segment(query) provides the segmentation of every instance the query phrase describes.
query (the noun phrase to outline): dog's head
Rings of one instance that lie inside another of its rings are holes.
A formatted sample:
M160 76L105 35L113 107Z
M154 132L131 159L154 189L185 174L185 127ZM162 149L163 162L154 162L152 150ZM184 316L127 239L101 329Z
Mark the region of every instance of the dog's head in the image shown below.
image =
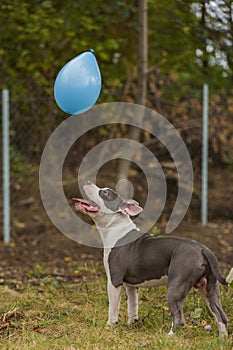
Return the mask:
M139 205L139 203L132 199L126 200L121 198L119 194L113 190L109 188L100 188L91 182L89 180L83 187L87 200L76 198L72 198L75 203L76 210L83 213L88 215L93 218L94 218L101 214L109 214L120 213L123 215L127 215L134 216L139 214L143 209Z

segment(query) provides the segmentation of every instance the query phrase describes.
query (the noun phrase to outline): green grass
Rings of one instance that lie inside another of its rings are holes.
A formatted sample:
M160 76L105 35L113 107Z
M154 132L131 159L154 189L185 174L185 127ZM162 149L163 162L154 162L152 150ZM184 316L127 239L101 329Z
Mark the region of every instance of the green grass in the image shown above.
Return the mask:
M6 285L0 286L0 349L15 349L20 350L35 349L42 350L57 349L61 350L92 349L163 349L184 350L195 349L202 350L215 349L233 349L232 342L232 333L227 340L219 339L216 325L196 292L192 291L186 300L185 309L186 326L174 337L167 336L171 323L166 301L166 289L162 287L140 290L140 305L139 309L141 321L135 326L127 326L127 317L126 298L123 294L119 325L109 330L105 329L108 305L105 276L101 267L80 268L79 275L85 274L85 278L81 278L77 283L67 282L62 282L50 277L36 278L16 288ZM232 332L233 314L232 302L233 298L233 287L221 288L223 306L229 318L230 327ZM205 324L211 324L211 331L204 330Z

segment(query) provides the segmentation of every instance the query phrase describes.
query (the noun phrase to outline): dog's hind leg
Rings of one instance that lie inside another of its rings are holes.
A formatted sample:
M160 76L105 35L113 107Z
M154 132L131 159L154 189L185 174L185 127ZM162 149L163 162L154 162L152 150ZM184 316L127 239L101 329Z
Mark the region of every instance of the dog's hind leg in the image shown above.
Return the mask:
M185 298L189 291L183 290L179 287L179 292L177 292L177 288L172 287L168 287L167 295L168 301L169 310L170 310L172 317L172 326L170 332L167 334L172 335L183 326L184 326L185 322L183 311L183 305Z
M198 291L202 297L207 306L214 317L217 323L218 328L220 337L227 337L228 335L228 322L227 317L224 312L221 305L219 289L218 283L215 278L216 277L211 277L205 285L201 287Z
M128 286L129 285L124 285L126 290L128 307L128 323L129 325L134 323L138 321L138 291L136 287Z
M116 287L114 286L110 280L109 279L107 288L108 290L109 307L108 320L108 325L113 325L118 323L118 317L120 306L121 296L122 286Z

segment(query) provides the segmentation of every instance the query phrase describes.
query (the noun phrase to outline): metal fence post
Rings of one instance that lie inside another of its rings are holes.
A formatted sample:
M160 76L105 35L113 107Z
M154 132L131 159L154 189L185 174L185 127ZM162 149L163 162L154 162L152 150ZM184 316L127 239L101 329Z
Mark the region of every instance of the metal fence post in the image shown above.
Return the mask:
M202 127L202 196L201 211L202 223L203 225L207 225L208 217L208 102L209 96L208 98L209 92L208 85L204 83L203 88L203 106Z
M3 157L3 235L4 243L7 244L10 242L10 170L9 147L9 90L6 89L2 91L2 131Z

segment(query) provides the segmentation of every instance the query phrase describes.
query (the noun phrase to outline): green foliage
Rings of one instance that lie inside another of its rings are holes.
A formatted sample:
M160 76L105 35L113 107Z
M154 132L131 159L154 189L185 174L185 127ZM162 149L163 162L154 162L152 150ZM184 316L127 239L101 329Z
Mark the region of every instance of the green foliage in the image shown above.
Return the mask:
M157 232L158 229L157 226L153 226L150 232L151 235L155 236Z
M206 82L211 84L212 92L220 91L225 92L232 82L232 58L233 48L227 39L228 37L232 42L232 26L229 14L229 2L218 2L218 5L214 6L212 1L202 1L172 0L155 1L149 0L149 24L150 64L160 70L163 81L160 88L166 90L169 96L176 99L178 94L188 94L195 98L197 89L200 90L202 84ZM170 78L170 86L168 87L165 81Z
M19 1L15 0L3 0L0 6L1 40L0 61L2 65L1 83L10 86L14 90L16 81L22 79L19 94L25 93L28 83L24 84L25 79L29 79L34 86L40 86L43 92L47 94L52 94L53 83L57 73L66 62L81 52L94 48L97 56L100 59L103 77L111 80L116 77L115 69L111 69L114 51L124 52L126 48L130 49L131 44L130 35L134 33L130 23L130 4L126 6L120 1L111 1L107 6L100 0L88 2L81 0L77 2L75 1L62 2L58 0L52 1L33 2L28 0ZM106 70L110 70L110 74L105 75ZM126 28L129 36L125 36ZM119 13L116 19L115 13Z
M17 149L14 145L11 145L10 148L10 161L11 167L10 169L12 174L16 175L19 179L24 179L26 175L27 176L32 172L32 168L31 166L25 158Z
M138 3L133 0L126 2L121 0L108 2L108 7L102 0L88 1L83 0L63 2L59 0L32 1L28 0L2 0L0 7L0 18L1 40L0 50L1 76L1 85L10 87L14 95L21 96L35 88L38 93L51 96L55 77L62 66L73 57L84 51L94 48L101 67L104 84L108 89L112 86L123 87L128 75L132 74L134 68L137 64L138 48ZM182 0L168 0L158 1L148 0L149 62L152 67L156 66L160 71L160 79L166 79L172 77L174 83L169 88L172 97L177 94L176 83L183 87L184 92L188 88L194 92L201 82L208 80L218 88L225 86L231 81L232 71L232 47L229 43L232 35L228 2L219 2L218 7L211 5L212 1L206 1L202 19L201 14L203 1L195 1L195 7L192 1ZM117 64L113 57L117 52L119 58ZM202 53L198 57L197 50ZM163 81L161 88L166 85Z
M2 0L0 6L0 86L9 88L11 93L11 101L14 108L13 114L22 130L31 128L32 140L24 136L23 141L33 156L43 148L44 142L64 116L55 104L53 96L53 87L56 76L65 63L82 52L93 48L99 64L103 80L101 95L98 102L110 102L125 99L129 102L134 102L137 94L137 82L138 46L138 34L140 29L138 22L138 1L109 0L108 5L102 0L89 1L83 0L76 1L46 0L39 1L23 0ZM230 2L219 1L216 7L213 1L167 0L156 1L148 0L149 71L154 75L154 80L149 82L148 97L150 107L155 108L168 100L177 103L188 98L201 98L201 87L204 82L209 82L211 86L211 95L218 94L228 101L232 95L233 71L232 21L229 14ZM18 134L15 140L17 146L23 144ZM170 116L172 111L159 111ZM180 115L184 112L181 107ZM160 98L162 102L157 103Z

